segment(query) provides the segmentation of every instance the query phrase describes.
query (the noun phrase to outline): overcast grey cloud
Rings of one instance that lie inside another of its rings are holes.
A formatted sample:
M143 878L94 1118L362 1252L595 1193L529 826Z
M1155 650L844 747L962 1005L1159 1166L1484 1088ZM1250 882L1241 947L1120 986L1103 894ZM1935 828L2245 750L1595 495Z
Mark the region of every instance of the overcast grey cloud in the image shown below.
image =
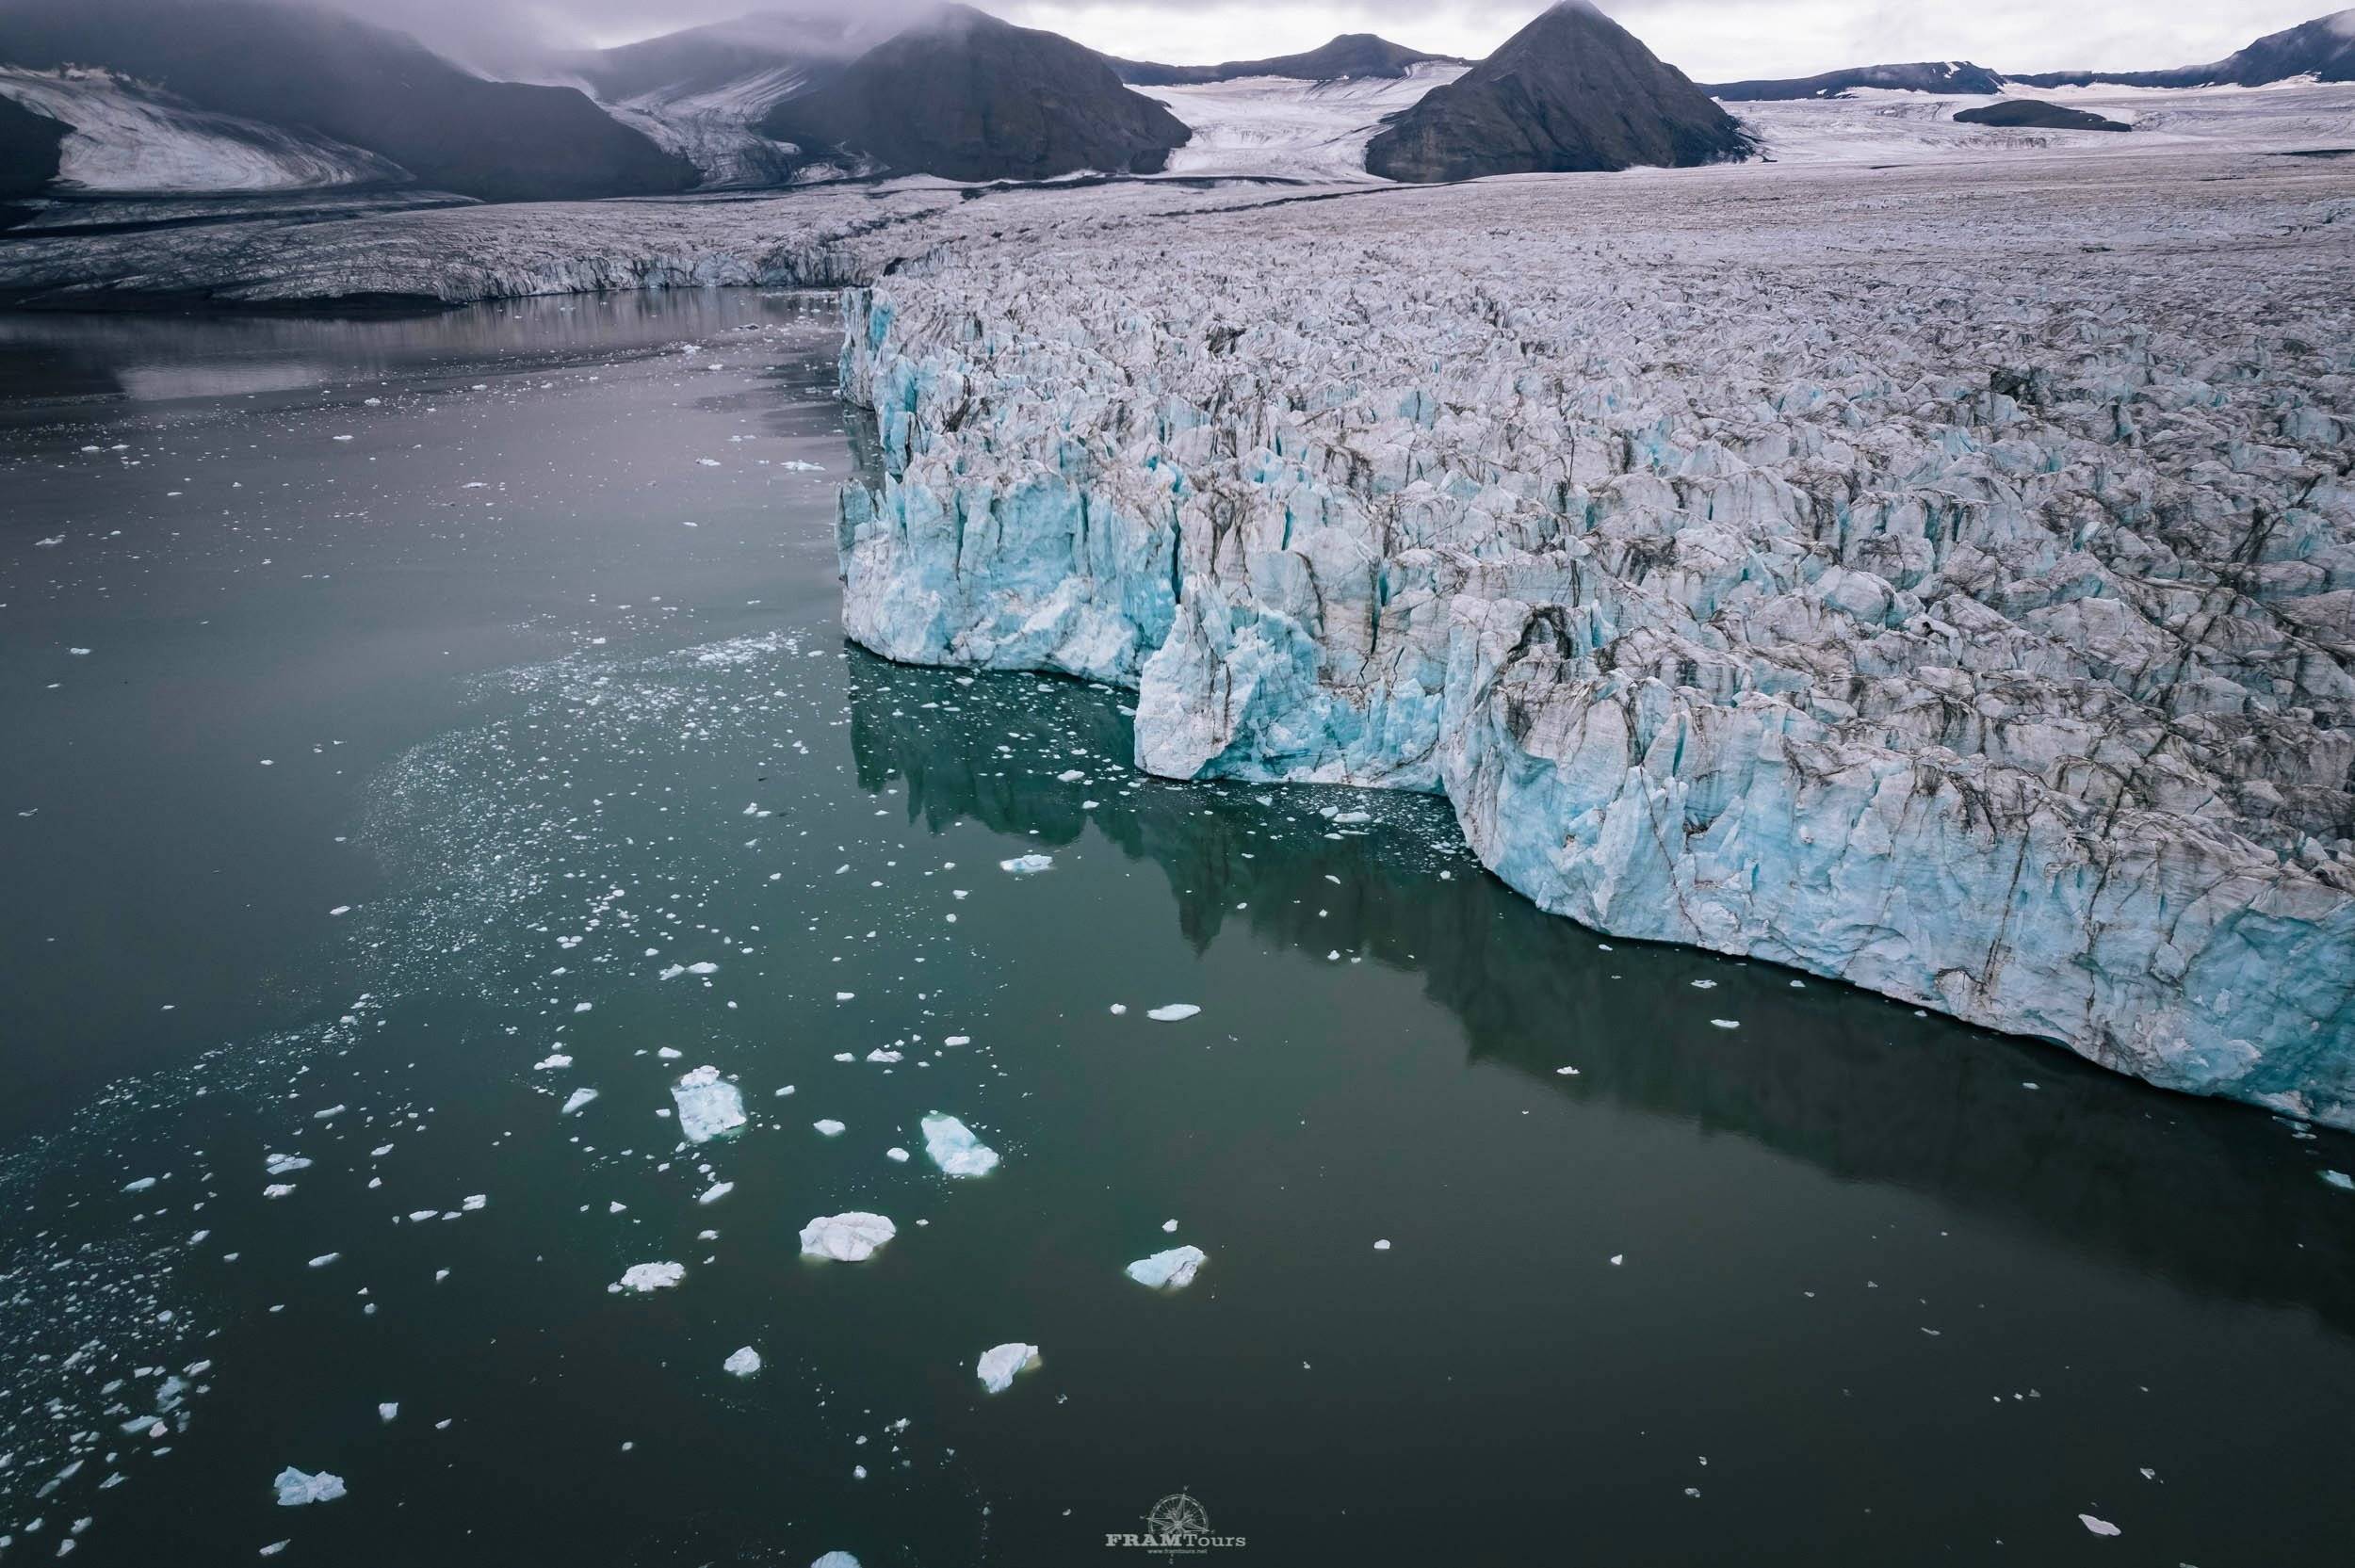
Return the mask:
M2255 38L2330 11L2330 0L1602 0L1605 8L1666 58L1701 80L1804 74L1855 64L1961 57L2013 71L2092 67L2114 70L2163 68L2217 59ZM1538 0L1478 0L1449 6L1393 0L988 0L981 8L1028 25L1050 28L1108 53L1181 63L1259 57L1312 47L1340 31L1375 31L1412 46L1475 57L1487 52L1541 8ZM338 0L347 9L414 32L434 45L488 66L507 67L547 49L622 42L762 8L755 0ZM863 15L878 8L875 0L839 0ZM795 0L784 8L811 9L836 0Z

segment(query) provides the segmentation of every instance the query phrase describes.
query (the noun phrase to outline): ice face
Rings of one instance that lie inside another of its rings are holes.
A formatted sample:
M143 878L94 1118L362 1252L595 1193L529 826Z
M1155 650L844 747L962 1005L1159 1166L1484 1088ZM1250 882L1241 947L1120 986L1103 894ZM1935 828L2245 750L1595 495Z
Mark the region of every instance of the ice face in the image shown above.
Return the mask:
M1208 1255L1198 1247L1188 1245L1156 1253L1129 1265L1125 1271L1129 1278L1143 1285L1156 1288L1179 1289L1189 1285Z
M310 1474L289 1465L274 1478L278 1505L284 1507L304 1506L339 1499L346 1495L345 1481L339 1477L325 1471Z
M923 1117L920 1125L924 1137L927 1157L948 1176L971 1177L986 1174L1000 1163L997 1152L983 1144L958 1118L934 1113Z
M878 1214L855 1211L814 1219L800 1231L801 1253L804 1256L820 1257L842 1262L855 1262L867 1259L896 1236L896 1228L890 1220Z
M977 1365L977 1374L986 1392L995 1394L1006 1390L1019 1372L1032 1368L1039 1364L1039 1350L1037 1346L1015 1342L999 1345L983 1352Z
M2156 1083L2355 1126L2355 488L2345 473L2355 252L2301 241L2293 265L2259 264L2241 238L2324 224L2309 192L2234 182L2225 206L2195 173L2087 185L2058 155L2035 169L1925 168L1896 192L1831 170L1778 168L1606 182L1475 185L1417 194L1411 248L1382 202L1321 202L1062 232L1052 247L968 245L848 296L844 391L875 412L885 476L842 493L845 628L898 661L1058 671L1135 688L1136 762L1161 775L1355 784L1445 793L1480 860L1536 903L1603 931L1762 958L2071 1048ZM1719 201L1732 182L1779 198L1772 224L1729 226ZM2103 254L2140 234L2165 254L2124 274ZM1817 267L1827 248L1854 266L1836 288Z
M721 1077L717 1068L706 1064L679 1077L672 1091L676 1106L681 1133L690 1142L700 1143L745 1126L747 1121L739 1090Z

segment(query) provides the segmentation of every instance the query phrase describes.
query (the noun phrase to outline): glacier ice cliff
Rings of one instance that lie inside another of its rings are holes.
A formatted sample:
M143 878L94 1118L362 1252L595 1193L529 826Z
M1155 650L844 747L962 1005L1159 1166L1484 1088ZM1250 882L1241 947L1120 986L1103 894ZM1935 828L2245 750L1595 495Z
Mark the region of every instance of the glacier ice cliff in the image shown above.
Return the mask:
M1065 227L1011 245L966 244L846 296L845 395L875 414L882 482L845 487L839 527L849 634L898 661L1057 671L1136 689L1135 761L1166 776L1361 784L1444 793L1481 860L1536 903L1607 932L1756 956L2071 1049L2157 1084L2355 1126L2355 186L2277 159L2104 161L2056 156L1988 169L1714 170L1466 186Z

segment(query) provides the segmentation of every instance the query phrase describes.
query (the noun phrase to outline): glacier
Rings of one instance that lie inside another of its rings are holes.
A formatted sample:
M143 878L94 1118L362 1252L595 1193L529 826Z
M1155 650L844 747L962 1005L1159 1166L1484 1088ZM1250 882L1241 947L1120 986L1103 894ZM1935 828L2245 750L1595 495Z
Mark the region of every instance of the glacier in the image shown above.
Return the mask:
M882 474L843 490L838 525L848 635L901 662L1058 672L1135 690L1135 763L1166 777L1344 784L1443 793L1482 862L1535 902L1605 932L1763 959L2070 1049L2156 1084L2355 1127L2355 187L2314 161L2158 149L2136 155L2045 151L1874 173L1794 166L1509 181L1065 226L1017 244L964 244L847 294L842 390L874 417Z

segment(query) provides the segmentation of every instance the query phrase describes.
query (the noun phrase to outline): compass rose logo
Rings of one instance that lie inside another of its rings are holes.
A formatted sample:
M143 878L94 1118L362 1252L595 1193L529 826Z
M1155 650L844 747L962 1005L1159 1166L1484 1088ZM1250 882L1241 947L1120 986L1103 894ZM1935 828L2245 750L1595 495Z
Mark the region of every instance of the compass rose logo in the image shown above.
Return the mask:
M1206 1507L1187 1491L1181 1490L1160 1498L1144 1517L1144 1532L1109 1532L1104 1538L1105 1547L1139 1548L1153 1556L1165 1559L1203 1557L1219 1548L1240 1548L1247 1544L1244 1537L1213 1535Z

